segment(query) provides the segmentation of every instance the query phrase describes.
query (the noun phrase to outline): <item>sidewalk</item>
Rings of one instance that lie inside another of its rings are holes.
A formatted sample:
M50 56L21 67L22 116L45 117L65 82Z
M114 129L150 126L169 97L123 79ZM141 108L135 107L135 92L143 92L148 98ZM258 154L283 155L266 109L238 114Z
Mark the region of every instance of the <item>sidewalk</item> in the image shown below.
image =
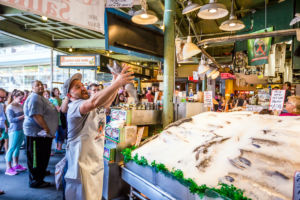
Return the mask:
M5 194L0 196L0 200L62 200L62 190L57 191L54 185L55 185L54 177L55 165L64 156L60 155L51 156L50 161L47 169L51 171L51 175L46 177L45 181L53 183L53 187L38 189L29 188L28 183L28 172L26 171L19 174L15 176L8 176L4 174L6 167L5 160L5 156L3 153L0 157L0 189L5 191ZM20 164L27 167L25 150L20 150Z

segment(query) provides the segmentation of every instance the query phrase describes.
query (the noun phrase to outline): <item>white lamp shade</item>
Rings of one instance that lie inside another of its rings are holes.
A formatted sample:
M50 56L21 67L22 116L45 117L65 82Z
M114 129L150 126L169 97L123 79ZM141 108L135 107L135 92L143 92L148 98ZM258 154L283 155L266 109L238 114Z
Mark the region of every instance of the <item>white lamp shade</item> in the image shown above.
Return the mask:
M188 36L187 43L184 45L183 50L183 58L184 60L194 56L200 53L201 51L198 47L198 46L192 43L192 41L191 36Z
M137 11L135 12L133 17L131 19L134 23L144 25L155 24L158 20L158 18L154 12L150 10L146 10L146 11L142 9L142 10Z
M207 72L210 68L209 66L205 64L205 61L201 60L201 61L198 67L198 74L203 74Z
M182 13L183 15L197 10L201 8L201 6L199 4L195 3L191 2L193 1L188 1L188 5L183 9Z
M229 20L224 21L220 26L219 29L225 31L236 31L244 29L245 27L244 23L240 20L238 20L236 16L231 16Z
M215 79L221 74L219 73L221 72L217 71L210 76L212 77L210 78Z
M228 11L225 5L218 3L214 3L214 2L205 5L201 7L199 12L198 13L198 17L204 19L217 19L222 18L228 15L229 12Z

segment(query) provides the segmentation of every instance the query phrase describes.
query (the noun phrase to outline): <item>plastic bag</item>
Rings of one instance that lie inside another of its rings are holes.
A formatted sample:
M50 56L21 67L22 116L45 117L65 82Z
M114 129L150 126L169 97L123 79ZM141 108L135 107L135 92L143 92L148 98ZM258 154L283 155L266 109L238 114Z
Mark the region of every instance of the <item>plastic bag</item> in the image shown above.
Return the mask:
M58 191L61 184L62 184L62 180L65 166L66 166L67 159L66 156L64 157L56 164L55 169L55 180L56 188Z

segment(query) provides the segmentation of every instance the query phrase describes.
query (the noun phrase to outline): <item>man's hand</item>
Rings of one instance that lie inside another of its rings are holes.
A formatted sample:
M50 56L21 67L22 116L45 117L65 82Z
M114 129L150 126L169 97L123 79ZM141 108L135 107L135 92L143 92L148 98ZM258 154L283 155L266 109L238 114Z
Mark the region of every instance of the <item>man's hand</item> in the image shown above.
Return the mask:
M133 72L127 72L130 68L131 67L127 66L123 68L121 73L117 76L114 82L120 87L129 83L133 83L132 82L134 78L135 77L131 75L135 73Z

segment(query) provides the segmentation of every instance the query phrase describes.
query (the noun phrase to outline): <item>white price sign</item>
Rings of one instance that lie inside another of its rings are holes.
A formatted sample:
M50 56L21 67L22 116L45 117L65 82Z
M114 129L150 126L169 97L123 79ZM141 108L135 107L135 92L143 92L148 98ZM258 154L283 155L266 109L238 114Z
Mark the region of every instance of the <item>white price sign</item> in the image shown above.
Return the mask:
M197 71L193 71L193 80L199 80L198 73Z
M134 0L107 0L106 5L107 8L117 8L128 7L132 7L134 2Z
M283 110L284 103L285 97L285 92L287 91L283 90L272 90L271 98L270 101L270 105L269 110L275 111L279 111Z
M212 91L204 91L204 106L207 107L212 107L213 106L213 102L212 97L213 99L212 95Z

